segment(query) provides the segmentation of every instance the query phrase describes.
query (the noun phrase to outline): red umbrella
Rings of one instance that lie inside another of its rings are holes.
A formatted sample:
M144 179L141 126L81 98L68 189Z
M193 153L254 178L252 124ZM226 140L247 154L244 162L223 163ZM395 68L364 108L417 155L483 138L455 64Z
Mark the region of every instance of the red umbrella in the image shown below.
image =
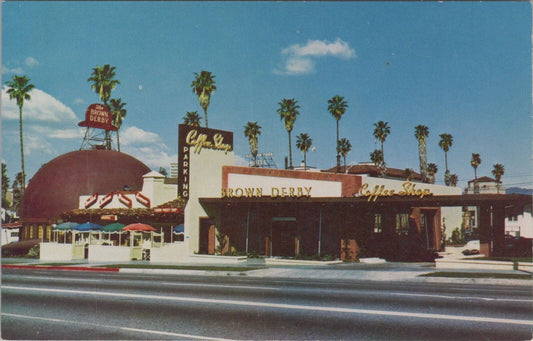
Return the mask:
M123 231L155 231L157 230L153 227L147 224L139 223L133 223L135 224L130 224L126 226L121 230Z

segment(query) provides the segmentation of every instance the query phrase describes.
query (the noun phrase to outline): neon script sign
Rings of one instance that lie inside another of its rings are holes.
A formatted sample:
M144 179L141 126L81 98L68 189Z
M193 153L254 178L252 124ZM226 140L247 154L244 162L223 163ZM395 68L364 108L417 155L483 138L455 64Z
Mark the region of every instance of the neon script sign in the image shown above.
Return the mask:
M388 189L383 185L375 185L373 189L369 189L369 184L367 183L363 184L360 189L358 193L359 197L367 197L369 201L376 201L379 197L404 196L409 196L422 198L426 196L431 196L433 194L430 189L424 189L416 188L416 184L410 182L406 182L402 184L402 189L398 191L394 189Z

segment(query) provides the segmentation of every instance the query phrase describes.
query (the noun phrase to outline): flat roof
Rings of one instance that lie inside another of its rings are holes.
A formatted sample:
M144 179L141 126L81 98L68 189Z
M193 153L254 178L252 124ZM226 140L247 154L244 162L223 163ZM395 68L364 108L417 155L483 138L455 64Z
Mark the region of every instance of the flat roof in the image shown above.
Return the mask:
M348 204L360 206L387 206L391 205L398 206L425 207L446 207L492 205L503 206L532 205L532 196L521 194L469 194L467 195L432 195L421 198L416 196L401 196L379 197L375 200L364 197L303 197L299 198L291 197L271 197L265 196L261 197L221 198L200 198L199 202L203 205L249 205L259 204L268 205L286 204L293 205L304 205L309 204L313 205Z

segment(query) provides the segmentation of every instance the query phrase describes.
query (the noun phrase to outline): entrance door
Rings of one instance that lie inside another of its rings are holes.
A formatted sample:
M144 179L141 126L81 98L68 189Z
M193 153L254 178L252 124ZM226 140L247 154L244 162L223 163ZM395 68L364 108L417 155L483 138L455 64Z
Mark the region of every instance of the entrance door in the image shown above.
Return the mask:
M214 220L207 218L200 218L199 250L199 254L215 254L215 229Z
M290 257L294 257L298 251L298 229L296 221L294 218L287 218L286 220L282 220L278 219L272 221L272 256Z

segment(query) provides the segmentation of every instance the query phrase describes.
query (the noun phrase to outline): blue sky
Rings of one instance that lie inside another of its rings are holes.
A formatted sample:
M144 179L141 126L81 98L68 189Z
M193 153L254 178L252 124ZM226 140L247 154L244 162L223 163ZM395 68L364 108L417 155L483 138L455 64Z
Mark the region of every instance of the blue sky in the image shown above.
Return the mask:
M527 2L333 2L3 2L2 7L2 161L7 164L11 182L20 168L17 106L5 94L5 82L15 75L27 75L36 87L24 108L25 160L28 179L45 163L57 156L80 148L84 131L77 126L89 105L100 101L87 81L95 65L111 64L116 67L116 77L122 83L112 92L112 98L121 98L126 104L127 114L121 130L121 150L143 161L153 169L166 168L177 159L177 128L187 110L203 113L190 87L195 72L206 70L214 73L217 87L208 110L210 127L234 132L235 152L239 163L250 150L242 128L249 121L257 121L262 128L259 143L259 152L273 152L276 164L281 168L288 153L288 136L276 112L282 98L295 98L300 106L300 114L293 129L293 143L300 132L309 133L316 150L308 153L308 164L324 169L335 165L335 121L327 110L327 101L336 94L343 96L350 106L340 122L340 136L351 140L352 150L346 159L349 164L369 161L369 154L378 147L372 135L373 124L379 120L388 121L392 131L385 143L385 158L389 167L418 169L418 150L413 128L420 123L429 127L428 161L438 164L437 183L444 183L444 152L438 147L439 135L446 132L454 136L454 143L448 154L449 169L458 175L461 188L475 175L469 161L472 153L480 153L482 160L477 176L490 176L494 163L505 165L504 185L532 188L531 128L532 122L531 4ZM295 166L304 157L293 144L293 156Z

